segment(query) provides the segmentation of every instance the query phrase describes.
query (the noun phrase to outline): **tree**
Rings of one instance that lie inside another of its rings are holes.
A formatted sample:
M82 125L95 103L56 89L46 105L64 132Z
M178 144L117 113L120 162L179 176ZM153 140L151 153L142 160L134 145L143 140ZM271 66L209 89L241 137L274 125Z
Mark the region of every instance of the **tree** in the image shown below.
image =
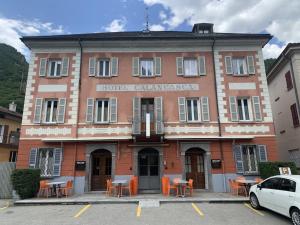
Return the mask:
M270 59L265 59L264 61L266 73L268 73L271 68L273 64L276 60L275 58L268 58Z

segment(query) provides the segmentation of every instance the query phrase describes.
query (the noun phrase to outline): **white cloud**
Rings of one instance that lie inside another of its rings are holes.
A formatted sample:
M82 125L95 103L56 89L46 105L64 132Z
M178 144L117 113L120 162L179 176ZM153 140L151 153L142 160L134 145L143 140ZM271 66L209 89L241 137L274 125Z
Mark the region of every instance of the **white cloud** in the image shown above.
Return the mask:
M295 42L300 40L300 13L299 15L300 4L299 0L288 0L288 4L286 0L249 0L245 1L229 0L151 0L144 0L144 3L150 6L158 4L163 6L164 10L160 14L160 22L168 27L166 29L174 29L184 23L191 25L200 22L210 22L215 24L214 30L218 32L251 32L256 33L266 31L272 34L280 41L285 44L289 42ZM265 48L266 56L269 55L278 56L278 50L283 48L274 45L266 45Z
M149 28L150 30L151 31L164 31L165 29L165 27L159 24L152 24L152 26L151 24Z
M103 27L106 32L120 32L125 30L125 28L127 21L125 17L120 18L122 19L116 19L114 20L109 24L105 27Z
M277 58L284 49L287 46L285 45L284 45L281 47L275 44L269 44L269 43L263 48L263 52L264 58Z
M10 45L15 48L20 52L25 55L28 60L29 56L29 51L27 47L21 42L20 37L23 35L27 36L30 35L54 34L61 34L65 32L62 26L55 26L49 22L42 22L38 20L29 21L23 20L9 19L4 17L0 17L0 43L4 43Z

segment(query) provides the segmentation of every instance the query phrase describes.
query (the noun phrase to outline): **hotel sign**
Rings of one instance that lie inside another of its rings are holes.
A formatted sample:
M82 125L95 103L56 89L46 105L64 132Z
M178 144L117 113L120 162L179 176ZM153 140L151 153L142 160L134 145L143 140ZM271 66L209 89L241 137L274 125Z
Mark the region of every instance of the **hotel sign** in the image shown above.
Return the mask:
M102 85L98 84L97 86L96 84L96 90L99 92L113 91L114 92L159 92L178 91L198 91L199 89L199 85L197 84L112 84Z

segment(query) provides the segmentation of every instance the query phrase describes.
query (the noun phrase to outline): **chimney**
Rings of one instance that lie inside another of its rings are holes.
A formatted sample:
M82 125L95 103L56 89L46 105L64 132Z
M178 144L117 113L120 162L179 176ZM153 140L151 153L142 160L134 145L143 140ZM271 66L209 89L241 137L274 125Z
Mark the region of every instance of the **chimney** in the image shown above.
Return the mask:
M213 28L214 24L210 23L196 23L198 24L194 24L192 31L194 33L206 34L210 34L213 33Z
M9 104L9 110L15 112L16 112L16 108L17 106L14 102L13 100L12 103Z

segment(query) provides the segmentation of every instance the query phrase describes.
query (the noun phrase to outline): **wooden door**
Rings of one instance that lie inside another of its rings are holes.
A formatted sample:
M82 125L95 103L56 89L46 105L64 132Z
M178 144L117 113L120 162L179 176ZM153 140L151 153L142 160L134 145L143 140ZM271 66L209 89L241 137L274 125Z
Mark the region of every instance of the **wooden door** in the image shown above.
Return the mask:
M204 156L202 152L198 150L197 151L187 152L185 158L186 180L187 179L193 179L193 185L195 189L204 189L205 187L205 182L204 163Z
M91 186L91 190L96 191L101 190L105 190L106 188L106 180L111 178L111 165L112 161L111 157L111 153L107 151L103 152L97 152L92 154L92 169Z

